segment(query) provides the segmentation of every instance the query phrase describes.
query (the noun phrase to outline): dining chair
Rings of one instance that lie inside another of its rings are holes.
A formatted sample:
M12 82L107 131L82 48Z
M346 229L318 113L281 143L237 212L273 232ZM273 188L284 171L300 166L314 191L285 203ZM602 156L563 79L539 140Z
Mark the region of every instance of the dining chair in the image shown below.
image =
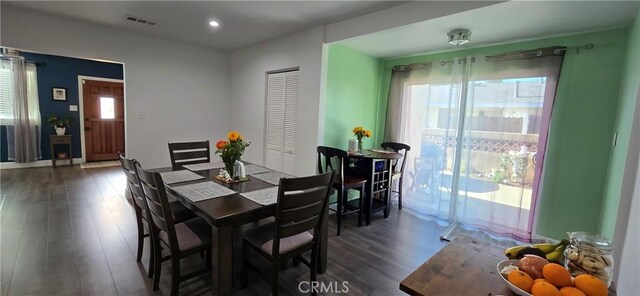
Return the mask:
M168 143L172 169L175 170L183 169L183 166L186 165L210 162L210 147L208 139L207 141L187 142L182 142Z
M159 173L143 170L136 161L135 168L140 180L141 190L146 201L151 222L151 229L154 251L154 268L153 275L154 279L153 290L158 289L161 272L162 261L170 260L171 266L171 295L178 295L179 283L186 280L210 271L211 263L212 231L210 225L200 218L195 218L178 223L174 221L162 178ZM180 266L180 259L196 253L204 253L205 264L203 268L193 271L185 275L181 275ZM170 257L162 257L162 251L163 247L169 250Z
M136 160L127 158L121 153L118 154L127 182L127 190L129 193L135 213L138 238L138 244L136 261L141 262L144 246L144 238L148 237L151 244L149 261L148 274L149 278L153 276L154 259L153 250L154 251L152 234L149 230L150 228L149 224L150 218L146 201L143 195L139 179L135 168ZM181 222L194 218L197 215L178 202L174 201L169 204L174 221Z
M302 262L310 268L310 282L314 283L317 279L317 266L319 247L319 241L321 234L320 228L327 216L329 193L334 175L332 171L318 175L298 178L282 178L279 183L275 219L274 221L246 231L242 235L242 287L246 287L248 283L249 254L251 249L268 259L271 264L271 279L272 295L278 295L278 276L282 263L292 258L298 262ZM312 252L308 261L301 256L308 251Z
M390 149L397 153L403 154L402 160L397 159L393 161L392 166L392 181L399 180L398 185L398 189L396 190L391 189L392 193L398 193L398 209L401 210L402 208L402 196L404 175L404 171L408 152L412 148L408 145L403 143L391 142L382 142L381 147L385 149Z
M343 150L335 148L323 146L317 146L318 160L318 172L322 174L332 171L334 172L333 188L337 191L336 210L329 209L336 212L337 226L337 235L340 235L342 220L345 215L358 212L358 226L362 226L362 217L366 198L365 193L365 187L367 180L359 177L346 174L346 169L348 158L348 153ZM350 189L358 190L360 194L359 199L348 200ZM356 207L355 202L358 203Z

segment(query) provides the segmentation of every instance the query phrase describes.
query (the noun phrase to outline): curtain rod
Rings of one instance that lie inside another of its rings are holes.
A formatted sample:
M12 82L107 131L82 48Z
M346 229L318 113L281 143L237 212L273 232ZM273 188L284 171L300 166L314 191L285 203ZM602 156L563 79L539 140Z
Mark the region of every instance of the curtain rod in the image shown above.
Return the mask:
M485 56L485 60L489 60L492 58L501 58L505 57L518 55L520 56L529 55L542 56L543 53L543 49L537 49L539 50L524 52L516 52L508 53L497 55L489 56ZM571 49L575 49L578 55L581 49L590 49L595 48L593 44L589 43L589 44L570 47L566 47L558 48L553 49L553 55L557 55L564 51Z
M399 65L391 67L385 67L384 70L387 71L397 69L402 71L408 68L413 69L427 68L432 66L434 62L429 62L427 63L417 63L405 65ZM560 52L565 51L572 49L576 49L576 54L580 54L579 53L581 49L593 49L595 46L591 43L588 44L575 46L571 47L557 48L553 50L553 54L560 54ZM456 61L460 64L467 61L466 59L458 58L460 59L444 60L439 62L443 66L449 63L455 63ZM542 50L538 50L520 53L518 54L525 55L534 54L538 56L542 55ZM486 56L485 55L485 59L488 59L500 57L504 57L508 54L500 54L502 55Z
M0 54L0 59L9 60L12 58L17 58L25 60L25 63L33 64L37 66L46 65L46 63L27 60L24 57L20 56L11 56Z

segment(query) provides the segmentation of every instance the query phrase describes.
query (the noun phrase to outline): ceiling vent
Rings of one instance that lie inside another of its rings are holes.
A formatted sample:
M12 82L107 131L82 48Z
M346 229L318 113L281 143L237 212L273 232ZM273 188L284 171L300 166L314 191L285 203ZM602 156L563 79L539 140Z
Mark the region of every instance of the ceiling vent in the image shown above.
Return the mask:
M156 22L155 22L140 18L136 16L130 15L126 15L125 18L127 20L138 23L145 24L153 26L156 25Z

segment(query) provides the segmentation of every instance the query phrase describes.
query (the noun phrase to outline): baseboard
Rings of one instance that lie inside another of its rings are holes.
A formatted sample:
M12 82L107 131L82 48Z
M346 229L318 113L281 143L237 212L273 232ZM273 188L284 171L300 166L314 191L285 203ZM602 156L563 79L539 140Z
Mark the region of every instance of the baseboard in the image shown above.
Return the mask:
M15 169L24 168L43 167L47 167L52 166L52 160L39 160L37 161L28 163L24 163L6 162L0 163L0 169ZM55 165L69 165L69 160L57 160ZM79 164L84 162L82 158L74 158L73 160L74 164Z

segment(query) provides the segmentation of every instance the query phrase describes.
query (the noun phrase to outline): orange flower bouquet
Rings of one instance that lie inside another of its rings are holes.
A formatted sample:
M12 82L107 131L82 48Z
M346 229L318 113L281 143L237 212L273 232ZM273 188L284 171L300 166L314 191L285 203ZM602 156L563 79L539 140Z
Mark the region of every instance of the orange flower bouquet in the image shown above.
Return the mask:
M356 126L352 131L357 139L358 141L358 150L362 151L362 142L363 138L367 137L367 138L371 137L372 133L370 130L366 130L363 126Z
M231 177L235 176L234 175L234 168L235 162L241 160L241 157L246 147L250 146L250 142L246 142L240 133L236 131L232 131L227 134L227 140L219 140L216 144L217 149L215 153L220 156L223 161L225 165L225 168Z

